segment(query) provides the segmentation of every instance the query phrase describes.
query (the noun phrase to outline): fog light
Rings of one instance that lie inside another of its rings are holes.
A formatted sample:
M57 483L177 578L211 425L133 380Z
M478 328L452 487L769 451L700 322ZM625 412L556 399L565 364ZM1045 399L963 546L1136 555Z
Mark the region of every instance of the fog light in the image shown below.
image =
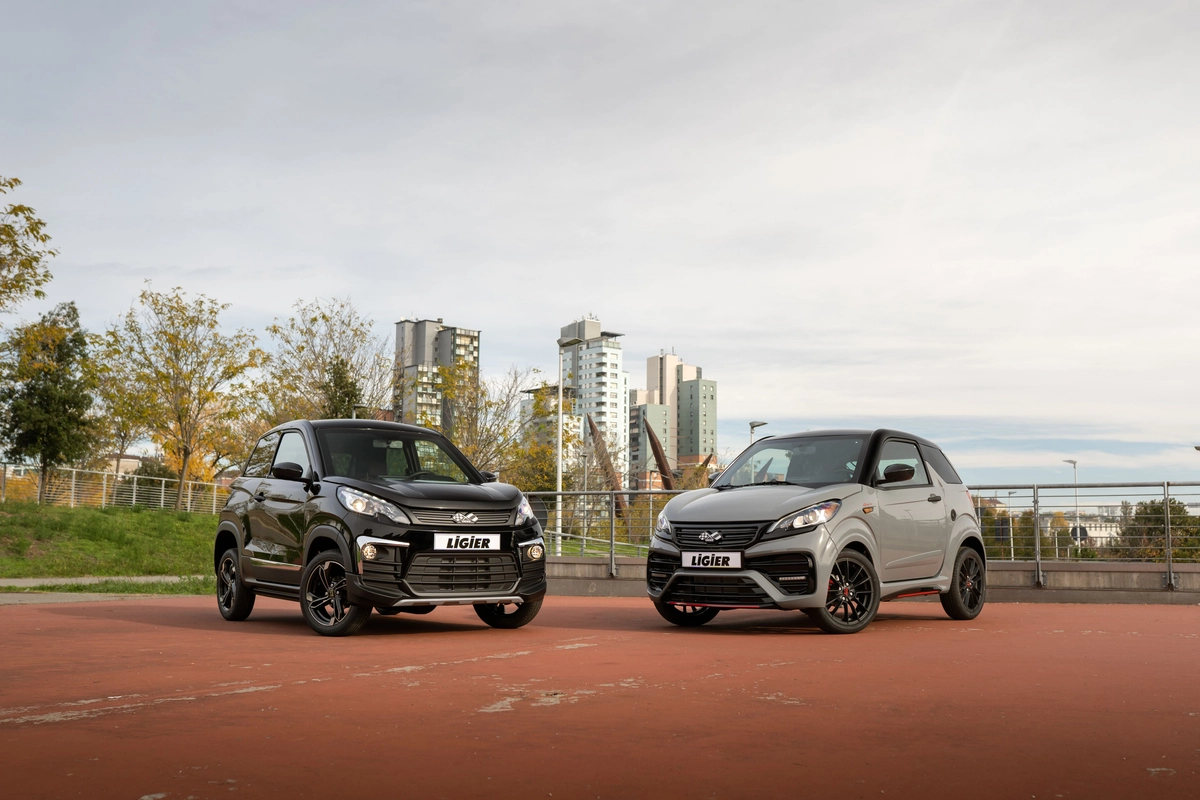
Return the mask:
M541 545L535 544L528 548L527 553L530 560L538 560L542 558L544 554L544 549Z
M363 546L361 552L365 560L374 560L378 554L377 548L372 544L367 544Z

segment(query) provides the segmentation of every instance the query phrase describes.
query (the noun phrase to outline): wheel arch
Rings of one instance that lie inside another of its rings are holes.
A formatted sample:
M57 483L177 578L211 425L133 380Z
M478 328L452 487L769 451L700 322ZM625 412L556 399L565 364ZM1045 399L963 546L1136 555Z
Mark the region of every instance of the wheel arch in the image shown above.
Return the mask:
M959 549L966 547L976 551L986 567L987 561L986 552L983 541L973 533L964 537L959 544Z
M345 565L350 568L354 567L350 549L344 540L344 535L335 528L324 526L315 528L309 533L305 546L304 564L308 564L317 553L328 551L337 551L341 556Z
M219 561L221 556L224 552L232 547L237 551L240 547L240 540L235 527L229 523L222 523L218 528L217 534L214 543L213 561L214 573L219 566Z

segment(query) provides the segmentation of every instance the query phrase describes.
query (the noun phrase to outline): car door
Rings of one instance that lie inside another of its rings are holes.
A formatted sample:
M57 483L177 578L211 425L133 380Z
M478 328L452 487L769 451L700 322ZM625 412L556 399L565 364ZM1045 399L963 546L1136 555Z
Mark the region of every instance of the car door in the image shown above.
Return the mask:
M258 552L255 572L262 580L298 587L303 558L303 548L310 498L307 484L302 481L280 479L269 475L258 485L255 541ZM282 432L272 465L294 463L299 465L306 476L311 474L311 463L303 435L299 430Z
M244 500L236 502L243 535L243 555L246 560L243 564L243 575L258 580L269 567L268 551L264 549L268 540L259 536L265 536L267 526L265 521L261 501L264 496L260 488L272 465L280 437L280 433L272 432L262 437L255 447L243 471L243 475L235 481L232 488L240 496L244 495Z
M946 505L943 499L944 490L933 483L915 442L889 438L884 444L874 471L879 507L878 532L882 565L880 578L884 582L920 579L936 575L944 557L946 530ZM883 483L884 470L895 463L913 466L914 476L906 482Z

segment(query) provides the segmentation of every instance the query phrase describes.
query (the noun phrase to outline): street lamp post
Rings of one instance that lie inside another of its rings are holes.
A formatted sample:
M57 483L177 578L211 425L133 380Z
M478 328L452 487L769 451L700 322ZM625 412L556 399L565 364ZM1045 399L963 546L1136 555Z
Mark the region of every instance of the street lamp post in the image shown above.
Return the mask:
M1074 476L1075 524L1071 538L1074 539L1077 537L1082 538L1082 532L1080 528L1079 515L1078 490L1078 483L1077 460L1073 459L1064 459L1064 463L1072 464Z
M573 337L558 338L558 382L557 389L558 395L557 416L556 459L556 501L555 505L556 523L556 555L562 556L562 529L561 525L562 507L563 436L563 352L565 348L580 344L583 340Z
M763 421L752 421L749 423L750 433L750 444L753 444L754 441L755 431L758 427L761 427L769 423Z

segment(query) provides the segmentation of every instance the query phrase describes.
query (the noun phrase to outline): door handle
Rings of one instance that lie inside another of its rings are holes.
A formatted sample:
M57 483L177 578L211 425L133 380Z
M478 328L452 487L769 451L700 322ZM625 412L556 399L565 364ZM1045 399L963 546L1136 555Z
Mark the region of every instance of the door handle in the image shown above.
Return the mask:
M935 494L932 494L926 499L931 503L941 502L941 496Z
M263 502L267 499L265 493L261 492L257 492L252 498L257 502Z

